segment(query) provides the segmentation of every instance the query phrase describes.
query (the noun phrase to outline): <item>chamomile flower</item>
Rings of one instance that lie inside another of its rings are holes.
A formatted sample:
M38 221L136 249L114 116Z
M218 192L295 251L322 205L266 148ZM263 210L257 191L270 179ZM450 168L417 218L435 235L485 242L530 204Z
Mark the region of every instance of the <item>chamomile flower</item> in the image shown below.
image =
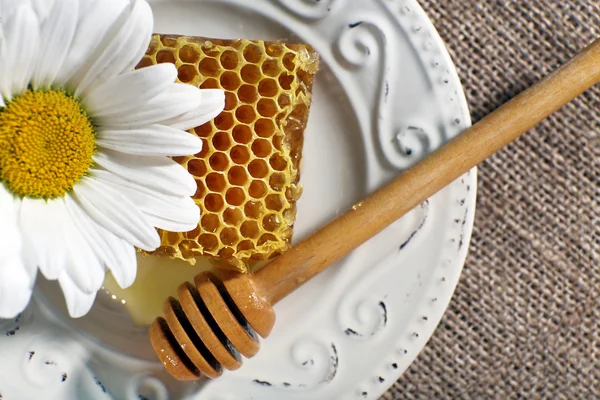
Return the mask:
M121 287L132 285L136 275L136 248L152 251L161 245L156 228L179 232L190 231L198 225L200 210L191 197L197 189L193 176L169 157L196 154L202 149L202 141L187 130L205 123L219 114L224 106L224 93L219 90L202 90L176 82L177 72L173 64L163 64L134 70L148 48L153 30L153 13L145 0L0 0L0 318L12 318L29 304L38 269L48 280L57 280L62 287L71 317L79 317L88 313L109 269Z

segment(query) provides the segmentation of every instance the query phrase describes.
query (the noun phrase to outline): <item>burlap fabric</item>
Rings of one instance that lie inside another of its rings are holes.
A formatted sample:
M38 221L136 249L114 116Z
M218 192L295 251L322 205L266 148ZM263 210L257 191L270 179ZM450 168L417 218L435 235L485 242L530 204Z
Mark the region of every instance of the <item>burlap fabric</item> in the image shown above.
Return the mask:
M468 260L450 307L433 337L415 363L382 399L506 399L519 398L600 399L600 88L594 88L522 138L481 165L476 222ZM420 0L449 48L463 82L474 121L479 119L563 63L600 34L600 2L596 0Z

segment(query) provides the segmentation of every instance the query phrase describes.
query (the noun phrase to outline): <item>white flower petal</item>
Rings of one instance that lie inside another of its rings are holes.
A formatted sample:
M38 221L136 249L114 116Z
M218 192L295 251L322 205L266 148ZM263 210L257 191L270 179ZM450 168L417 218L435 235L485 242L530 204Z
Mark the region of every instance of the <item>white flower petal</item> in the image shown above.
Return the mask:
M70 214L82 235L100 260L113 274L118 284L124 289L134 283L137 271L137 263L134 246L119 238L98 224L90 218L86 214L71 196L66 196L65 201Z
M132 201L141 211L145 213L147 218L155 227L174 232L187 232L195 229L198 225L200 217L200 209L191 197L177 196L166 195L134 184L130 184L123 179L107 171L95 171L93 176L102 181Z
M224 91L217 89L201 89L202 102L201 106L176 117L166 120L160 122L160 124L167 125L177 129L188 130L202 125L218 116L223 111L225 104L225 98Z
M82 292L67 273L64 270L58 280L65 297L66 302L69 313L72 318L80 318L87 314L90 310L95 300L97 292L89 294Z
M7 319L14 318L27 307L31 297L32 291L32 284L30 276L20 258L17 257L7 258L4 255L0 265L0 319Z
M24 198L21 203L20 216L20 226L23 237L23 246L25 261L29 269L39 268L45 277L50 280L56 280L64 268L67 259L66 240L63 229L65 225L69 223L69 218L63 199L46 201L41 199Z
M38 16L39 21L43 23L49 17L53 6L58 2L63 0L29 0L33 8L36 12Z
M139 103L137 108L104 117L94 118L94 123L100 126L111 127L134 126L151 124L176 117L198 108L202 106L203 99L202 90L187 84L183 84L173 83L159 95L144 103Z
M0 220L2 220L0 226L4 227L6 225L13 226L17 226L18 217L16 213L16 208L18 201L5 187L4 184L0 183ZM20 237L12 238L15 240L19 240L18 245L20 247ZM0 235L3 235L3 230L0 228ZM12 247L18 243L16 242L10 244ZM1 239L0 241L0 247L4 243ZM6 239L12 239L9 235Z
M133 129L116 129L112 130L100 129L98 133L97 146L127 154L147 156L185 156L199 153L202 149L202 140L195 134L161 125L150 125Z
M102 51L106 45L114 36L120 26L119 22L123 19L124 11L129 6L129 0L99 0L81 2L80 7L80 18L76 33L62 66L55 80L56 83L72 91L76 89L77 85L94 61L101 56Z
M82 104L86 107L95 118L105 117L111 114L125 112L133 108L139 107L140 102L146 103L147 99L152 99L164 91L174 83L177 77L177 70L174 64L164 63L132 71L114 77L106 82L95 87L88 92L82 100ZM114 95L118 92L118 96Z
M134 68L142 58L146 51L150 42L153 29L153 18L151 8L145 0L132 0L130 9L125 11L127 15L115 37L104 47L102 53L95 61L78 84L74 94L78 97L83 97L89 88L103 83L111 78Z
M129 182L136 183L162 193L184 196L191 196L197 191L197 185L192 175L181 165L169 158L161 157L131 156L108 150L99 150L94 157L94 161L103 168L120 176Z
M28 5L22 4L15 11L13 16L6 22L5 31L4 50L0 62L1 69L0 80L0 90L5 99L9 100L25 91L30 83L36 58L39 51L40 40L39 23L36 15L32 8Z
M23 252L23 236L19 227L19 216L21 204L21 200L17 199L0 184L0 252L7 261L17 258L21 258L29 277L30 288L33 288L37 273L37 264L33 263L27 264L25 256L27 254Z
M0 14L5 21L12 17L12 15L21 3L25 3L26 1L3 0L0 0Z
M0 261L0 319L4 319L13 318L27 307L31 296L35 279L35 270L31 271L26 268L21 258L21 236L17 224L17 202L11 194L0 183L0 253L3 257Z
M85 239L85 232L81 231L71 218L73 217L68 215L67 220L63 227L65 234L65 241L64 245L68 251L66 264L64 270L79 290L86 294L90 294L99 290L104 280L105 272L103 265L92 249L89 241Z
M79 4L79 0L61 0L52 2L48 17L44 22L41 32L41 42L40 49L32 80L32 88L37 89L43 87L50 87L58 74L69 51L77 27ZM48 0L42 0L41 3L48 4Z
M137 206L123 195L94 178L87 177L74 187L75 199L85 212L97 223L138 248L151 252L160 246L160 238L157 232Z
M35 269L32 271L26 268L21 258L22 242L17 223L17 213L18 211L17 202L13 196L0 183L0 253L3 257L0 261L0 319L14 318L17 314L25 309L30 299L35 279Z

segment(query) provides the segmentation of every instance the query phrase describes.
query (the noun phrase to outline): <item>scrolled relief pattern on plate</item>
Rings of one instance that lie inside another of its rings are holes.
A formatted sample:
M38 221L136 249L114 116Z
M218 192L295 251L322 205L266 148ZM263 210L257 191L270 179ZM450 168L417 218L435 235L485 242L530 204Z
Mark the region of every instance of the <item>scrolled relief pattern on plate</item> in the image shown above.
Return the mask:
M399 170L404 170L437 147L443 139L431 129L412 124L407 121L398 121L394 115L393 102L400 90L395 83L399 69L391 66L401 64L401 56L391 50L399 47L393 34L393 28L384 16L378 15L369 16L353 20L347 20L335 42L334 52L352 68L361 69L371 69L379 76L378 83L374 85L376 110L373 114L373 128L375 132L375 140L379 150L392 167Z
M169 395L168 390L165 384L158 378L151 375L144 374L140 374L127 382L126 393L126 400L138 400L142 399L163 400L169 400Z
M257 398L284 398L286 393L292 393L296 395L299 393L310 392L308 396L314 396L318 390L333 382L338 376L340 358L338 352L338 346L333 342L321 337L317 338L313 335L307 334L296 338L291 344L284 346L287 352L286 363L290 363L293 369L293 378L289 377L285 378L278 376L277 372L267 368L260 374L249 374L238 379L234 377L226 383L222 380L213 381L203 389L198 397L198 400L231 400L240 398L239 393L251 394ZM268 397L270 395L277 397Z
M393 251L386 259L376 262L375 267L363 268L362 272L354 278L354 284L349 285L337 306L337 317L338 325L345 335L353 339L367 340L375 336L387 327L389 306L383 293L378 296L368 295L377 292L371 289L390 270L397 266L396 258L398 253L406 250L411 243L416 239L421 232L427 230L429 211L429 202L427 201L402 219L402 223L406 226L411 226L409 233L400 238L396 238L397 242L397 251Z
M323 19L330 15L334 5L341 6L347 1L345 0L276 0L279 4L287 9L287 10L300 17L312 20L318 20Z
M305 382L298 387L313 387L332 382L337 375L339 363L339 357L337 347L334 343L328 342L323 338L305 337L301 337L291 346L291 357L293 362L299 370L311 376L311 382Z
M7 377L11 380L2 380L2 393L6 399L53 398L85 398L91 400L111 398L105 388L100 388L86 362L90 356L88 349L74 336L45 317L36 303L32 302L23 314L12 320L1 322L3 336L0 341L0 351L2 355L2 363L0 363L0 376Z

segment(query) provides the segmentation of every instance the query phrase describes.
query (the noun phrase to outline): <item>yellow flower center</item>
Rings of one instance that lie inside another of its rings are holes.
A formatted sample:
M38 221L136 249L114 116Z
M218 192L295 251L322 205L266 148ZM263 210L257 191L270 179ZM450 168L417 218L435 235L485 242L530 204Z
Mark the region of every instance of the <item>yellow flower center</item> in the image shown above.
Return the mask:
M52 199L65 196L88 172L93 163L92 158L96 149L96 137L94 128L87 114L77 99L60 90L40 91L29 90L8 103L5 108L0 108L0 179L14 195L35 198Z

